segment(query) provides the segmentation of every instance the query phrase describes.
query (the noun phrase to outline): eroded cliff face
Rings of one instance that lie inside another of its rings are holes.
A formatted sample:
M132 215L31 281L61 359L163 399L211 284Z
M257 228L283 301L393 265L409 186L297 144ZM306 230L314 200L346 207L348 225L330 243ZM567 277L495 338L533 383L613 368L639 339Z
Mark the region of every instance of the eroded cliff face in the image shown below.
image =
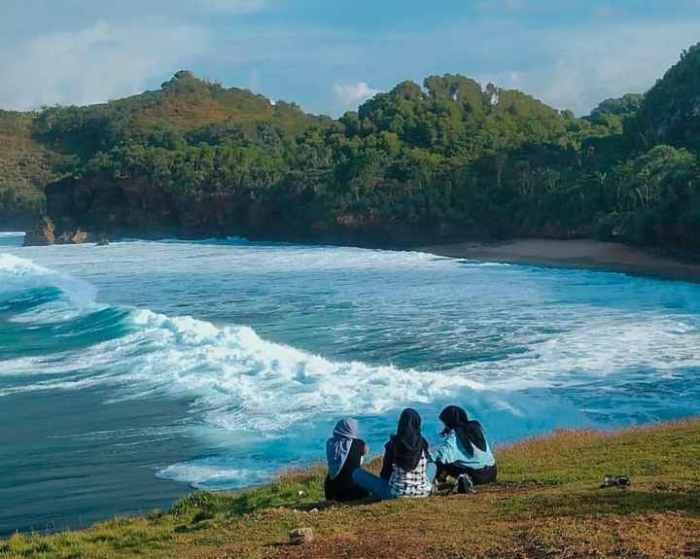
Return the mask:
M88 239L119 236L156 237L166 235L180 235L187 227L187 220L183 221L183 217L191 215L188 221L197 220L197 214L202 215L202 211L195 203L191 208L175 206L171 197L161 190L153 187L142 179L119 181L99 176L78 179L68 178L51 184L46 188L47 202L47 216L54 222L57 239L71 239L77 231L88 232ZM214 215L221 214L220 208L214 206Z
M82 178L67 178L50 184L46 189L47 211L27 233L25 245L45 245L103 241L107 239L130 237L153 239L166 237L193 238L243 236L253 239L329 242L343 244L406 246L427 242L485 236L477 231L445 223L427 224L389 223L375 217L314 211L314 202L302 199L266 200L252 192L236 193L215 191L184 196L180 193L175 196L143 179L117 180L108 177L93 176Z
M287 226L279 226L271 209L253 199L222 192L201 193L191 196L173 196L163 189L151 184L145 179L117 180L108 177L92 176L84 178L68 178L52 183L46 188L47 204L46 216L40 218L27 237L27 244L75 243L118 237L158 238L167 237L194 237L253 234L261 231L282 232L289 230Z
M26 232L24 240L24 246L44 246L56 243L55 226L52 220L45 216L37 220L33 227Z

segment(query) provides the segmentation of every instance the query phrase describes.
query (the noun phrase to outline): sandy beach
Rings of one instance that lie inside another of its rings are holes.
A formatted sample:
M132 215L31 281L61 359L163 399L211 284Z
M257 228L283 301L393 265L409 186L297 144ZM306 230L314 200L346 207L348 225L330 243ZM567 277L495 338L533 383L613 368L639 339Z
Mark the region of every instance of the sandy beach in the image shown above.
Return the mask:
M644 250L619 243L603 242L588 239L576 240L520 239L499 243L464 242L452 244L425 246L421 250L441 256L499 262L566 267L576 267L598 269L700 283L700 264L693 263L653 254Z

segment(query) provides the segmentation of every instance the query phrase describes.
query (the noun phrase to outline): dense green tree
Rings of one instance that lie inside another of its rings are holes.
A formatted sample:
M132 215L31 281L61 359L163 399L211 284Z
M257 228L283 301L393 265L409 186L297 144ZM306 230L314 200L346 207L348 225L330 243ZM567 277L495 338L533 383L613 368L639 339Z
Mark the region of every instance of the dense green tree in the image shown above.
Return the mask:
M521 92L496 88L458 75L430 76L421 85L405 81L389 91L379 94L337 120L304 114L297 105L271 101L247 91L200 80L187 71L179 72L159 90L104 104L85 107L51 107L25 119L0 112L0 123L13 139L21 128L31 141L54 154L54 172L66 177L49 187L50 197L62 200L48 207L62 223L115 232L163 229L180 234L232 233L337 239L378 238L410 239L444 237L539 235L563 238L592 235L638 243L700 249L700 201L697 156L700 150L700 61L700 47L694 47L645 95L630 94L602 102L588 117L578 118L569 111L558 111ZM0 215L12 209L35 213L43 210L42 197L23 194L11 186L0 184Z

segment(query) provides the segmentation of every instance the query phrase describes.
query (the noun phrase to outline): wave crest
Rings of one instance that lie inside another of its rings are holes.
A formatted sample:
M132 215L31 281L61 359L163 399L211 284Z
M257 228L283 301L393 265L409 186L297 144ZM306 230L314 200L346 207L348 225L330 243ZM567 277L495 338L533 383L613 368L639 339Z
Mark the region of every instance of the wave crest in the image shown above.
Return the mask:
M94 305L96 298L97 290L92 284L65 274L43 267L29 260L5 253L0 253L0 301L17 293L35 288L53 288L58 289L66 300L77 307L84 308Z
M0 396L20 392L80 389L101 385L112 385L119 389L114 399L146 397L157 393L190 401L194 416L210 425L229 430L280 431L293 423L322 415L356 412L360 400L364 414L378 414L407 403L426 403L452 395L461 390L481 390L482 385L463 376L449 373L406 370L389 365L376 366L354 361L337 362L285 345L264 340L248 326L220 326L190 317L172 317L146 310L124 310L104 308L97 310L94 286L10 255L0 255L0 277L15 279L15 287L27 290L39 286L54 286L72 303L90 307L80 318L62 316L62 320L89 322L100 317L99 331L120 332L120 336L107 340L86 338L94 343L66 351L65 339L53 352L3 362L3 375L22 377L35 370L52 377L39 382L18 384L0 391ZM119 328L108 328L104 323L104 316L121 323ZM29 319L45 321L48 314L44 309L43 314L32 314Z

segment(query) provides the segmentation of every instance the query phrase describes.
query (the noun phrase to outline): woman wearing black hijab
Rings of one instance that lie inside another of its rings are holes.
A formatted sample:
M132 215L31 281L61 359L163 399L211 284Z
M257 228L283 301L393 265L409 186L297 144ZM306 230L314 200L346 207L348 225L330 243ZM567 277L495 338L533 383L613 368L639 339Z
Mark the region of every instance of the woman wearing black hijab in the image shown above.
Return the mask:
M378 498L385 499L400 497L424 497L429 495L431 491L431 484L427 474L427 465L430 460L429 447L421 432L421 417L414 409L404 409L400 417L396 434L391 436L390 440L386 443L383 463L380 478L362 469L354 470L353 479L356 484L371 492Z
M497 472L496 462L486 438L482 425L478 421L470 420L465 410L457 406L447 406L439 416L445 427L442 433L444 441L434 453L434 457L437 467L437 480L443 480L449 475L459 480L459 490L463 492L471 486L496 482Z

